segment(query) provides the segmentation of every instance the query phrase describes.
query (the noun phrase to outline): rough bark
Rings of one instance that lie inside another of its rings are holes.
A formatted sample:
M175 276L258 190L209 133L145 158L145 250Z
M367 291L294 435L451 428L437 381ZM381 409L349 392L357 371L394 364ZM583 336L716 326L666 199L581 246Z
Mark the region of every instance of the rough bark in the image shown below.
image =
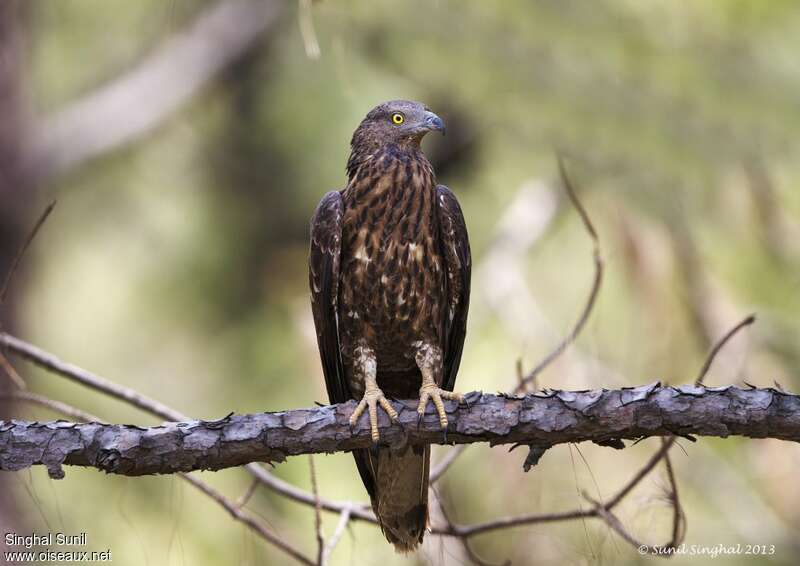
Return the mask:
M800 441L800 396L769 388L740 389L734 386L710 388L692 386L664 387L658 383L620 390L548 391L517 397L473 393L468 396L469 405L446 404L451 421L446 435L438 428L438 419L431 409L419 425L414 401L394 401L400 419L392 425L385 414L380 412L381 442L427 444L488 442L493 445L514 443L533 446L535 456L541 456L542 449L561 443L589 441L621 448L620 440L665 435L726 437L732 435ZM276 462L292 455L346 451L370 446L370 434L365 417L352 432L347 421L355 402L323 407L247 415L230 415L218 421L191 421L144 428L133 425L113 425L94 423L0 421L0 470L13 471L44 464L52 477L63 477L62 464L90 467L129 476L232 467L253 461Z

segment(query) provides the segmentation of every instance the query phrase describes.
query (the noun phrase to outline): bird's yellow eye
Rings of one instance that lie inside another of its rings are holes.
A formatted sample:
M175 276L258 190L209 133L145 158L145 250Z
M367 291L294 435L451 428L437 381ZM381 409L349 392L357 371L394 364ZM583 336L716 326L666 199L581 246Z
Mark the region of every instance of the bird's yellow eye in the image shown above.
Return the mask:
M404 118L403 114L399 113L394 113L391 117L392 122L397 125L399 125L403 123L404 122Z

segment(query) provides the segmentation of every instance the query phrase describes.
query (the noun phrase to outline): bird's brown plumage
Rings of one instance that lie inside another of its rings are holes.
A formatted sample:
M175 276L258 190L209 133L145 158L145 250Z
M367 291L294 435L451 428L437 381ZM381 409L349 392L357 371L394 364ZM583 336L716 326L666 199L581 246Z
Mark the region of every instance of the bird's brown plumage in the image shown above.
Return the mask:
M371 374L387 398L415 398L423 382L423 368L443 390L452 390L460 361L466 327L470 274L470 253L465 223L456 198L446 187L436 185L433 168L420 149L420 140L430 129L444 129L441 120L418 102L392 101L372 109L354 134L347 166L348 184L341 192L328 192L320 202L311 224L310 281L313 313L329 398L332 404L362 397ZM358 468L386 537L400 551L412 550L421 542L426 527L429 454L427 446L354 451Z

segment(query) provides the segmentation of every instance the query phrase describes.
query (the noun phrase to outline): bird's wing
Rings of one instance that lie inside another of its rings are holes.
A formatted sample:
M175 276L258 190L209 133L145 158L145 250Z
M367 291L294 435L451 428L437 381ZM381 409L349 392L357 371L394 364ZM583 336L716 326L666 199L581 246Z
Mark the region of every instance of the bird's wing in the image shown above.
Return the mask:
M311 241L309 259L309 279L313 316L328 395L330 403L340 403L351 399L343 370L340 349L338 325L338 294L343 213L344 208L341 194L332 190L323 196L311 220Z
M467 230L460 206L454 194L446 186L440 185L437 188L437 207L440 224L442 249L446 268L446 283L448 306L445 328L443 389L452 391L460 363L465 336L469 301L471 269L471 257Z

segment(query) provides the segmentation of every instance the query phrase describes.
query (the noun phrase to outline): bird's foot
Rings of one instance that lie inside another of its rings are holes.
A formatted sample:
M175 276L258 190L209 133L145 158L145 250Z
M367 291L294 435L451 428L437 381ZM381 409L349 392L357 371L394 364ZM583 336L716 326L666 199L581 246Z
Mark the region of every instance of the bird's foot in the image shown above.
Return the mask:
M373 443L377 443L380 437L378 427L377 405L380 405L388 415L392 422L397 422L398 414L386 398L381 390L377 385L371 387L369 382L362 398L351 415L349 421L351 427L355 426L360 416L368 409L369 420L371 432L371 436Z
M425 413L428 402L432 401L435 407L439 417L439 421L442 429L446 429L448 424L448 420L444 406L443 399L455 400L462 404L465 400L464 395L460 393L457 393L441 389L432 380L424 379L419 391L420 395L419 404L417 409L418 415L418 422L421 421Z

